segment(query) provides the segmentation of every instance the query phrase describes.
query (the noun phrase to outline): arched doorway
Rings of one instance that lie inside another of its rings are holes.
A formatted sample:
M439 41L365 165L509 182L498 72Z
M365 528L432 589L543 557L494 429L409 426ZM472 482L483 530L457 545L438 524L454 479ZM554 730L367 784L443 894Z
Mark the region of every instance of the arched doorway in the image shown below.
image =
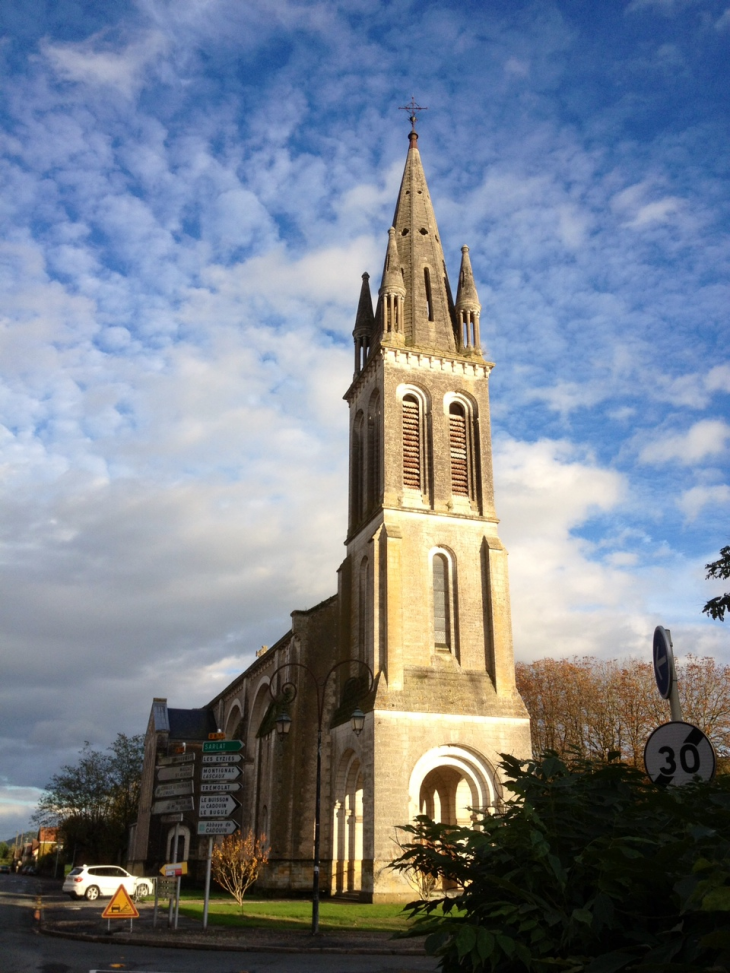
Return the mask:
M493 768L487 759L477 751L466 747L445 745L430 750L418 760L412 772L409 787L410 819L419 814L425 814L438 822L466 826L471 825L482 811L490 812L499 801L500 793L498 779Z
M360 891L362 880L363 833L363 777L361 763L354 751L348 750L341 758L336 781L333 815L333 843L332 847L333 891L337 894Z

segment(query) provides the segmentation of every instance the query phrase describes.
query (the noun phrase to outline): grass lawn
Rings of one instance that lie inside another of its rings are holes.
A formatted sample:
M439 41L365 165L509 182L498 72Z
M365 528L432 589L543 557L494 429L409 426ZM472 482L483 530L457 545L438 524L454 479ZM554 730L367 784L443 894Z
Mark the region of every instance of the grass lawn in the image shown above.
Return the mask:
M268 900L244 899L243 911L229 895L224 898L211 898L209 909L209 924L214 925L279 929L307 929L311 923L311 902L304 900ZM401 905L320 901L320 928L324 930L365 930L397 933L407 930L409 923ZM202 920L203 900L190 898L181 896L180 911L185 916Z

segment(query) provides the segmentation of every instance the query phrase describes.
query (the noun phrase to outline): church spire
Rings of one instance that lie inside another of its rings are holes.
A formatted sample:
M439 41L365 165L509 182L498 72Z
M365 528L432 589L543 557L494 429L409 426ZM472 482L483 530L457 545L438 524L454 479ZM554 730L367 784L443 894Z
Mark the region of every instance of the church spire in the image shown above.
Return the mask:
M412 117L412 129L409 135L409 148L391 229L389 233L388 254L380 293L396 284L405 290L399 305L402 315L397 332L388 329L387 306L383 300L378 322L383 341L388 342L392 334L403 334L396 342L426 350L453 354L457 352L453 303L437 224L418 148L418 134ZM396 281L396 268L400 279Z
M458 329L460 350L463 352L481 354L480 341L479 321L481 309L475 284L470 259L468 246L462 246L462 257L455 309Z
M369 283L369 274L363 272L361 290L353 335L355 346L355 375L359 374L366 362L369 355L375 320L373 311L372 300Z

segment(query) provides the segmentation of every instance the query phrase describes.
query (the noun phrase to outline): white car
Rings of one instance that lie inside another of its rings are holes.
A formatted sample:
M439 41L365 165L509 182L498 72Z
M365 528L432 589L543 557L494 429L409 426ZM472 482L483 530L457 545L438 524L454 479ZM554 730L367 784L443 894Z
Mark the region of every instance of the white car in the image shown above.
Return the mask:
M101 896L110 898L122 884L131 897L139 899L152 893L152 880L138 877L132 875L119 866L107 865L91 866L84 865L75 867L68 873L61 890L73 899L83 897L90 901L94 901Z

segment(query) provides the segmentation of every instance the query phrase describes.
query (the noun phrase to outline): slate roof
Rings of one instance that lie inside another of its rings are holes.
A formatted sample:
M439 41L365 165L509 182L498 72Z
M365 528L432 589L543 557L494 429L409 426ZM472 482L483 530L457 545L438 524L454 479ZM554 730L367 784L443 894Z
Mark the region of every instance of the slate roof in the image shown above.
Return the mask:
M218 730L213 712L208 708L188 709L167 708L170 729L169 734L171 739L194 740L208 740L208 733L214 733Z

